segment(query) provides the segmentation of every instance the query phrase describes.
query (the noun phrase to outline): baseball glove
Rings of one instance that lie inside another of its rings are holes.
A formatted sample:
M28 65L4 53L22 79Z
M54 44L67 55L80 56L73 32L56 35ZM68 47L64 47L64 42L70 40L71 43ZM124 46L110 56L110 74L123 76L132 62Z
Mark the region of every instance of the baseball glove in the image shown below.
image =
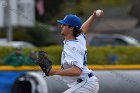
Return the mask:
M37 54L38 58L37 56L38 62L38 63L40 67L45 74L46 76L50 76L48 75L52 67L52 62L48 57L46 52L41 50L42 51L38 51L38 56Z

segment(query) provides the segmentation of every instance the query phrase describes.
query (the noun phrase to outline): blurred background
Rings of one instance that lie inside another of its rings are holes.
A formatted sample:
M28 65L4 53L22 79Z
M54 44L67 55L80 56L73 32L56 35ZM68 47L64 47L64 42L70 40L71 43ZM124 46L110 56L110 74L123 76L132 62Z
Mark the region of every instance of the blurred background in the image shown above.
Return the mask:
M95 73L99 79L101 84L101 88L100 93L139 93L140 84L136 82L140 80L140 79L133 76L140 75L140 36L139 38L140 32L140 0L0 0L0 93L25 93L22 87L27 85L29 92L26 91L26 93L55 93L49 86L48 91L52 92L45 92L46 90L42 90L44 92L37 92L33 92L32 83L30 86L30 80L33 80L35 83L38 79L34 81L34 77L38 78L42 75L36 75L29 72L31 71L40 72L40 68L36 68L37 64L34 61L35 56L37 51L42 49L47 51L49 56L53 62L53 66L60 65L61 57L61 52L63 48L63 38L60 34L60 30L56 20L61 19L67 14L75 14L81 17L83 22L91 15L94 10L101 9L105 12L104 17L96 18L92 26L87 35L88 59L88 64L90 68L95 70ZM18 79L21 84L19 88L15 88L14 92L11 92L13 86L17 84ZM29 81L27 82L20 82L19 77L24 78L23 81ZM118 79L118 81L110 83L110 85L107 85L110 80L114 81ZM62 84L61 90L67 89ZM33 78L25 78L27 76L31 76ZM8 77L13 77L11 81ZM50 77L49 81L50 80L54 81ZM26 68L25 66L31 66ZM137 86L134 89L134 85ZM112 89L108 89L109 86ZM115 76L109 77L111 75ZM124 83L121 81L125 81ZM111 90L111 92L107 91ZM36 84L33 85L37 86ZM117 85L120 84L120 86ZM7 90L4 89L7 88Z
M105 13L105 15L101 18L97 18L92 27L90 30L89 37L88 37L90 41L92 37L94 37L92 34L109 34L107 37L111 38L110 33L111 35L115 34L119 34L128 36L135 38L139 41L140 39L138 35L139 31L139 25L140 15L138 11L139 11L139 0L116 0L118 1L112 0L86 0L88 1L80 0L62 0L58 1L44 0L1 0L0 3L1 8L0 9L0 35L1 41L2 43L3 39L7 39L7 41L24 41L29 42L36 46L47 46L51 45L62 44L62 40L59 34L59 30L57 26L56 21L58 19L62 19L65 15L70 13L75 14L76 14L82 18L83 22L89 17L94 10L99 9L103 9ZM128 39L128 42L122 39L121 43L131 44ZM99 39L107 36L102 35ZM118 38L121 37L122 36L118 36ZM95 42L93 41L92 45ZM108 44L109 42L106 41ZM118 44L119 42L116 41ZM132 41L135 42L136 44L136 41Z

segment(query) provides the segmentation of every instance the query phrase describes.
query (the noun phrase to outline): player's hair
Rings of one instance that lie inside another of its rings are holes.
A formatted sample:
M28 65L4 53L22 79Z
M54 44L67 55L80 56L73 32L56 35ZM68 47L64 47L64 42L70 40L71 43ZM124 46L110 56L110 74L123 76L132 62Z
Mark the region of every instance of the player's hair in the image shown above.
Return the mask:
M73 35L74 37L78 37L82 31L81 29L74 27L73 31ZM71 27L73 26L68 26Z
M75 27L74 26L73 33L74 37L77 37L81 34L82 30Z

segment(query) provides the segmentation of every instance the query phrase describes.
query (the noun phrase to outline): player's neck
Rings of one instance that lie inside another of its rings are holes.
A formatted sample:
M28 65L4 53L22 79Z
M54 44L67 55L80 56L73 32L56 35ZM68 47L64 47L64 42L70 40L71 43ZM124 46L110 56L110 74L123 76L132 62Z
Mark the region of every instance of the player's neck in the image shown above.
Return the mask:
M67 40L75 40L75 37L71 35L66 36L64 37L66 41Z

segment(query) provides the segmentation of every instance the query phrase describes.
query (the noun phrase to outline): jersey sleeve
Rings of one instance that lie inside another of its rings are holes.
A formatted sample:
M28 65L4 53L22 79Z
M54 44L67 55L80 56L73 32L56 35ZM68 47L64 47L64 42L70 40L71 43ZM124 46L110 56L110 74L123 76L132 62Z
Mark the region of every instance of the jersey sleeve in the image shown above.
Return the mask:
M74 65L80 68L81 70L83 67L83 55L81 50L76 47L69 45L67 45L65 49L65 56L64 61L69 65Z
M77 40L81 42L80 43L84 46L86 46L86 37L84 33L82 33L77 37L75 38L79 39Z

